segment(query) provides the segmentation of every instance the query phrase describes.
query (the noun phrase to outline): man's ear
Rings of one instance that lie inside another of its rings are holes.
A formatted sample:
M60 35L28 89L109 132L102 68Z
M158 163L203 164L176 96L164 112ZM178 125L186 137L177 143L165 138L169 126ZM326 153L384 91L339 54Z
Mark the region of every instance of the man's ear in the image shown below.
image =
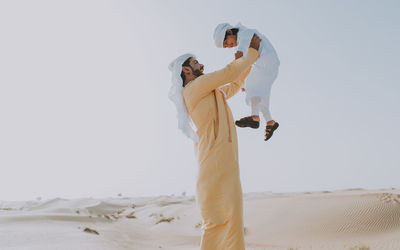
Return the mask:
M190 67L186 66L182 66L182 70L185 74L186 75L190 75L192 73Z

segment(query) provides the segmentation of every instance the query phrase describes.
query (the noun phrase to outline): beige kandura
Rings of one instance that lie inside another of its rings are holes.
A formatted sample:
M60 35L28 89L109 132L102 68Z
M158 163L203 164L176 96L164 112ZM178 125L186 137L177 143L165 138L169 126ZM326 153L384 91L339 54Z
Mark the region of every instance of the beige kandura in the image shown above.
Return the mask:
M233 96L239 91L251 69L251 65L260 57L257 50L249 48L247 56L234 61L222 69L211 73L202 75L189 82L183 89L183 97L189 115L196 126L199 142L194 142L195 150L198 163L198 171L196 187L196 201L201 213L203 221L201 240L201 250L245 250L244 237L242 191L239 172L237 135L232 113L226 100Z

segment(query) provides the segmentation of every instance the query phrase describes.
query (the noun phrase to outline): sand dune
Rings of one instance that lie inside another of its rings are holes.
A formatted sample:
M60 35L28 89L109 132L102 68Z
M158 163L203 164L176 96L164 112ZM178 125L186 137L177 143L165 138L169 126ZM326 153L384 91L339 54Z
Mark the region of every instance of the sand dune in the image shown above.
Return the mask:
M69 200L58 198L42 201L26 201L22 202L0 201L0 249L69 249L101 249L199 249L201 226L201 219L193 196L159 196L157 197L122 198L108 198L100 199L86 198ZM374 190L348 189L350 190L279 194L273 193L250 193L244 195L244 212L246 249L344 249L348 250L385 249L400 249L400 190Z

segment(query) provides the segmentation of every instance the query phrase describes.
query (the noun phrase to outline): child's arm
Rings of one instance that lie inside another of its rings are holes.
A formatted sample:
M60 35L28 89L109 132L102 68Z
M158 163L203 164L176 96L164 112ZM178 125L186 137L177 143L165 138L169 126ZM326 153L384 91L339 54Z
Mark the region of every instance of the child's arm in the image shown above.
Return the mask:
M243 53L243 56L246 56L247 52L253 36L255 34L254 30L250 29L247 29L243 31L238 33L238 47L237 51L239 51Z
M250 72L251 70L251 66L249 66L239 77L236 81L230 83L219 88L220 91L222 91L225 97L225 99L228 99L235 95L243 86L246 78Z

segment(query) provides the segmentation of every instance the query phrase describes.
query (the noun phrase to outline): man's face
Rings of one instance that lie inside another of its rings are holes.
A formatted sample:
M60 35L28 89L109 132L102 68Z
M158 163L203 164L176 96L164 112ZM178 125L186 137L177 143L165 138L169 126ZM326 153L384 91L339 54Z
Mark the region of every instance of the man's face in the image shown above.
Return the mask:
M226 48L236 47L237 45L237 36L235 35L227 35L226 38L223 43L223 47Z
M192 57L189 64L191 68L193 75L195 75L197 77L203 75L204 65L199 63L196 58Z

